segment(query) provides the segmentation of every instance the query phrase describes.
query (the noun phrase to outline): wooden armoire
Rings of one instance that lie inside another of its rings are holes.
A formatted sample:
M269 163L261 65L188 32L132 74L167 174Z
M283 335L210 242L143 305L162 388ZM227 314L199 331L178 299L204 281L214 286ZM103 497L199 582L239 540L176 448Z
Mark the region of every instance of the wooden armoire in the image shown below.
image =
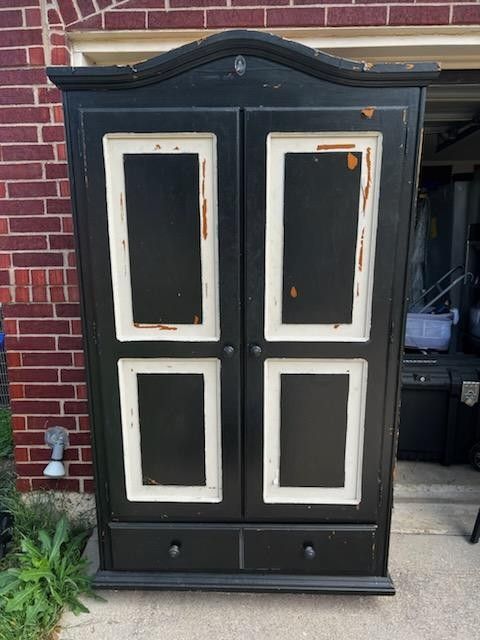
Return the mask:
M263 33L233 30L174 50L133 67L49 68L49 76L63 91L79 265L95 459L100 555L98 586L386 593L394 593L387 565L407 254L426 85L439 73L431 63L377 65L348 61Z

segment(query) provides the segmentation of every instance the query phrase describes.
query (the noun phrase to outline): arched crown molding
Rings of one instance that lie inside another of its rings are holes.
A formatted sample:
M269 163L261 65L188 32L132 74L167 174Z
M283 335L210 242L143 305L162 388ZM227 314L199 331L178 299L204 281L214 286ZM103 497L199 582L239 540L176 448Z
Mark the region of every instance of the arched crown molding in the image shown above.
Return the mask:
M306 46L269 34L245 30L234 30L217 34L164 53L137 65L106 67L49 67L46 74L57 86L64 90L114 89L144 86L158 82L214 60L230 56L245 55L255 56L285 65L316 77L335 83L355 86L359 85L382 86L426 86L438 76L440 69L437 63L430 62L369 64L336 57Z

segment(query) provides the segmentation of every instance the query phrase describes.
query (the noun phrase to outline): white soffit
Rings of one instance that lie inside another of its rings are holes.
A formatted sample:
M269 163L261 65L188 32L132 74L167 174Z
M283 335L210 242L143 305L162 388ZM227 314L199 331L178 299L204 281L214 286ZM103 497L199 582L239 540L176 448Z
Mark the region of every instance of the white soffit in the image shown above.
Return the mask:
M407 62L433 60L440 63L443 69L455 69L480 68L480 25L459 26L448 25L444 26L364 27L257 29L266 32L271 33L338 56L371 62ZM70 32L69 37L73 66L118 65L137 63L161 53L223 30L196 30L178 29L174 30Z

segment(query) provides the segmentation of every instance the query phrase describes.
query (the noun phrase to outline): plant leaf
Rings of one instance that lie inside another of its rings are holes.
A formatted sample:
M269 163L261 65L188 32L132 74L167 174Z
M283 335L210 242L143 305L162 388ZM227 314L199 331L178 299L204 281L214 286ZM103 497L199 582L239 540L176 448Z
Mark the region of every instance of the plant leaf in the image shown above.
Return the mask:
M59 555L61 546L67 540L68 536L69 527L68 522L65 516L63 516L57 524L56 530L54 536L50 553L50 563L57 556Z

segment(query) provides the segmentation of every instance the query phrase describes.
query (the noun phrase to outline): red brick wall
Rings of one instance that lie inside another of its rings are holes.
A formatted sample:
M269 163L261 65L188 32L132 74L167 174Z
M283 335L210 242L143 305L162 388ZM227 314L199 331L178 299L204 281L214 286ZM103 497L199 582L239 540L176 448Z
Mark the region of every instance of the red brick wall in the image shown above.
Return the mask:
M0 300L4 305L11 395L16 448L15 453L20 489L25 490L48 486L85 491L92 490L92 473L77 284L60 93L46 81L44 64L67 65L69 57L65 33L71 30L192 28L413 25L480 24L480 3L402 0L162 0L129 0L118 2L107 0L0 0ZM67 478L53 483L41 476L51 451L42 446L45 427L59 424L69 429L71 446L66 450Z

